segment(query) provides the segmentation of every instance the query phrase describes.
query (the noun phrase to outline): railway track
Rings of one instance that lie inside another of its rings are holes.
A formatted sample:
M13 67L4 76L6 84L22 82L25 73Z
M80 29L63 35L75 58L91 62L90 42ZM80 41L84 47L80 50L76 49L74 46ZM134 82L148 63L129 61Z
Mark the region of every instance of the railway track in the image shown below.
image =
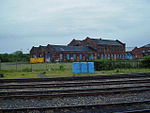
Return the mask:
M0 89L24 89L29 88L27 89L32 88L52 88L67 87L77 87L88 86L92 86L107 85L111 85L126 84L137 84L150 83L150 78L146 79L138 80L134 79L136 80L121 80L115 81L117 80L105 81L95 81L93 82L89 81L85 82L87 81L82 82L84 81L80 82L72 82L68 83L70 82L66 83L62 82L61 84L61 82L51 83L41 84L43 83L35 84L4 84L0 85Z
M76 92L74 93L81 92L100 92L101 90L101 94L111 93L115 92L114 93L118 91L119 89L120 93L130 90L129 91L135 92L133 91L149 91L150 89L150 85L141 85L139 86L132 86L132 87L130 86L122 87L106 88L90 88L74 89L54 89L50 90L36 91L0 91L0 97L1 99L3 95L4 97L8 96L23 95L27 95L42 94L53 94L51 93L55 94L66 93L71 93ZM136 90L131 90L134 89ZM111 92L108 92L109 91Z
M148 109L137 110L137 106L143 105L145 106L150 104L150 103L149 99L148 101L144 101L130 102L126 102L120 103L122 102L107 104L103 104L87 105L79 105L69 106L53 107L42 107L34 108L36 107L20 108L4 109L0 109L0 112L6 113L10 113L11 111L11 113L22 112L29 112L27 113L32 112L32 113L35 112L39 112L43 111L41 112L48 111L53 111L57 113L65 113L66 111L66 110L70 113L76 113L82 111L82 113L84 113L85 110L86 112L87 113L91 113L92 110L95 113L101 113L105 112L110 113L114 112L117 113L129 113L146 112L150 112L150 106L148 107L146 108ZM132 105L132 110L130 110L131 108ZM134 106L136 107L133 107Z
M113 75L109 76L81 77L66 77L68 78L61 77L57 79L56 78L38 79L16 79L0 80L0 112L9 113L24 112L30 112L32 113L43 112L66 113L66 111L69 113L98 113L109 112L121 113L128 112L126 113L146 112L150 112L150 73L143 74L139 75L134 74L122 75ZM21 107L20 103L23 104ZM95 104L95 100L97 104Z
M49 81L47 82L52 81L71 81L86 80L90 80L105 79L110 79L125 78L138 78L143 77L147 78L145 77L150 77L150 73L136 73L134 74L127 74L111 75L107 75L101 76L103 75L91 76L86 76L82 77L84 76L80 77L81 76L77 77L64 77L48 78L31 78L15 79L0 79L0 83L12 83L16 82L21 83L26 82L30 83L28 82L44 82Z

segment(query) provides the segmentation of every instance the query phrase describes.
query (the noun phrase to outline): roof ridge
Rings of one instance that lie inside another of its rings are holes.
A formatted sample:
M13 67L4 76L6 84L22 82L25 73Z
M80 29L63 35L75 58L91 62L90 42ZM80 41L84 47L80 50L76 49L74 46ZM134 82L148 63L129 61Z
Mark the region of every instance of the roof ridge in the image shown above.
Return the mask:
M115 40L108 39L104 39L100 38L100 39L93 38L90 39L97 40L108 41L117 41Z

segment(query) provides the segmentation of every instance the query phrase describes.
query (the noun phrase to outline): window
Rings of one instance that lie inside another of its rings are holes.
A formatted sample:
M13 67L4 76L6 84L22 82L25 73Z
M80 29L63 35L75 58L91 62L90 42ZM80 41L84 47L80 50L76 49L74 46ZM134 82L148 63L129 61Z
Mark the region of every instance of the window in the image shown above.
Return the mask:
M120 53L120 60L122 56Z
M93 54L91 54L91 58L93 61L94 57Z
M100 59L100 54L98 54L98 59Z
M42 54L40 53L39 57L42 57Z
M67 60L71 59L70 58L69 54L67 54Z
M101 59L103 59L103 54L101 54Z
M76 59L76 54L73 54L73 57L75 61Z
M124 55L122 53L122 57L124 60Z
M108 58L110 59L110 54L108 54Z
M111 54L111 58L113 59L113 54Z
M88 59L88 54L85 54L85 58Z
M119 53L117 56L117 59L119 59Z
M107 59L107 54L105 54L105 59Z
M63 58L63 54L60 54L60 60L64 59Z
M82 60L82 54L80 54L80 60Z

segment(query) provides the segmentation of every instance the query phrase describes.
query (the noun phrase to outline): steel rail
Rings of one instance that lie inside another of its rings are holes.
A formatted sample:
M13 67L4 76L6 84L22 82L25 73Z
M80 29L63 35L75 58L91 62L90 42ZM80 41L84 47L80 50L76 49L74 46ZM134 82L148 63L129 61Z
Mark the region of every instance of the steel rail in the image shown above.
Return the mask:
M14 79L0 79L0 83L4 83L19 82L17 83L21 82L19 83L26 82L41 82L45 81L43 82L50 81L68 81L83 80L90 80L105 79L109 79L124 78L135 78L139 77L137 78L144 77L150 77L150 73L135 73L131 74L126 74L110 75L105 75L101 76L103 75L99 75L93 76L94 75L89 76L85 76L69 77L59 77L53 78L55 77L51 78L30 78Z
M31 98L46 97L64 97L68 96L66 97L71 96L90 96L88 95L92 96L97 95L102 95L115 94L119 94L130 93L134 93L141 92L150 91L150 88L144 88L140 89L130 89L126 90L128 89L122 90L115 90L107 91L105 90L101 91L103 90L99 91L94 91L90 92L92 91L88 92L89 91L85 92L77 92L71 93L73 92L65 93L56 93L52 94L54 93L50 94L41 94L27 95L6 95L0 96L0 99L13 98L24 98L22 99L27 98Z
M48 93L58 93L73 92L80 92L95 91L99 91L114 90L122 90L126 89L141 88L150 88L150 85L138 85L136 86L124 86L122 87L118 86L120 87L116 87L108 88L109 87L105 88L91 88L77 89L54 89L48 90L34 91L0 91L0 94L1 96L6 95L13 95L20 94L18 95L25 94L35 94L33 93L37 94L41 93L41 94L45 93L43 94Z
M126 84L135 84L139 83L137 84L142 83L150 83L150 79L145 79L143 80L123 80L115 81L117 80L113 81L100 81L92 82L94 81L90 82L89 81L87 82L82 82L66 83L59 83L43 84L36 84L30 85L32 84L28 85L29 84L25 85L0 85L0 89L19 89L34 88L51 88L66 87L76 87L87 86L91 86L106 85L111 85Z

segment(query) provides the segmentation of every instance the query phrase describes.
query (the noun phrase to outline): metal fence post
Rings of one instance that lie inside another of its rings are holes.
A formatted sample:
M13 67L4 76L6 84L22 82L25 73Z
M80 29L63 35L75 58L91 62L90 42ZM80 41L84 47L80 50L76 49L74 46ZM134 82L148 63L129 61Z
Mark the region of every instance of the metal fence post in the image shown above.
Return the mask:
M16 72L17 70L17 59L16 61Z
M1 70L1 59L0 61L0 72Z
M46 71L47 69L47 62L46 64Z
M32 62L31 64L31 72L32 70Z

